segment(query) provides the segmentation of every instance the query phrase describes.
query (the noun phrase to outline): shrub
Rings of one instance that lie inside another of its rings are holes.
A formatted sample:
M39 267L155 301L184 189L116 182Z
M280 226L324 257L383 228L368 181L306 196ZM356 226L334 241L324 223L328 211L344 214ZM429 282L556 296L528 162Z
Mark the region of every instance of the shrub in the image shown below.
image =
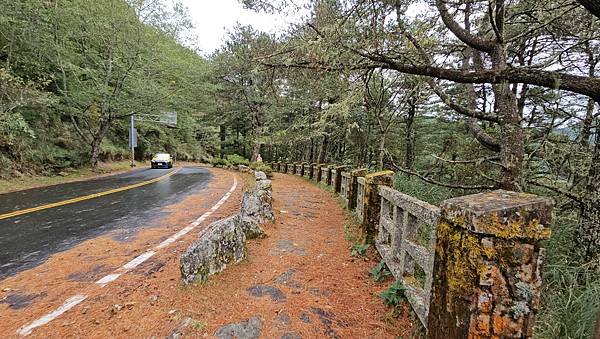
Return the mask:
M406 299L405 293L406 289L401 280L396 280L388 289L380 293L380 296L384 301L386 305L394 307L399 305L402 301Z
M269 178L272 177L272 172L273 172L270 166L267 165L262 162L254 162L250 164L250 168L256 171L261 171L265 173Z
M232 165L225 159L215 157L211 159L210 163L215 167L220 167L218 166L224 167L228 167Z
M237 154L232 154L226 156L227 161L232 165L237 167L239 165L243 165L248 166L250 163L250 161L245 158L244 157Z

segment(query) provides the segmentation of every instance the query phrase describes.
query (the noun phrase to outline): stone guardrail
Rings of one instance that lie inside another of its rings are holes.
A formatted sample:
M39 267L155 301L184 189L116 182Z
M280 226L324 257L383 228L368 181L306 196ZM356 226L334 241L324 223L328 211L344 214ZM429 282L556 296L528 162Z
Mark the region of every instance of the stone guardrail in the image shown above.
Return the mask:
M386 186L379 186L379 193L382 197L379 227L376 246L386 264L396 279L401 279L406 289L407 296L422 323L426 325L433 278L433 267L435 251L435 241L436 227L440 216L439 208L419 200Z
M246 166L241 165L237 168L242 172L254 173L256 183L254 188L244 193L241 204L240 213L230 217L213 222L207 228L200 236L180 257L180 269L183 282L187 284L206 281L209 276L222 271L229 265L237 263L247 257L245 243L246 239L261 238L266 236L260 225L269 220L274 220L274 215L272 211L272 189L271 182L264 172L254 172Z
M339 194L342 199L343 200L346 207L348 207L348 202L350 198L349 195L350 191L349 193L350 178L351 176L349 172L344 171L339 175L341 176L340 185L340 190Z
M403 283L409 303L426 329L428 338L529 338L533 336L533 327L539 306L543 252L540 242L550 236L550 224L553 204L551 200L533 195L499 190L446 200L437 207L402 193L391 188L391 171L368 174L366 170L340 171L334 170L335 179L332 184L332 167L312 164L308 167L314 181L332 185L341 196L350 210L354 210L368 239L372 239L383 259L395 278ZM339 189L335 188L339 178Z
M365 179L364 177L358 177L357 180L356 202L355 207L355 212L358 217L358 220L362 221L364 218L364 206L365 188L366 184Z

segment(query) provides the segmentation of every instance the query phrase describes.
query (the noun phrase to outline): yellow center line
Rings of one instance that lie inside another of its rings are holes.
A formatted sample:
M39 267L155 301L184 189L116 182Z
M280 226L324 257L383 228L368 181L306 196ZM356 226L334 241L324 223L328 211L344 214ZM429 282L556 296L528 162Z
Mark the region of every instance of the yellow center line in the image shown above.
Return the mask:
M170 176L174 174L180 170L180 167L166 174L156 178L138 183L106 191L70 199L62 201L44 205L26 209L16 211L0 215L0 220L22 215L38 211L52 208L87 200L108 195L151 184L157 182Z

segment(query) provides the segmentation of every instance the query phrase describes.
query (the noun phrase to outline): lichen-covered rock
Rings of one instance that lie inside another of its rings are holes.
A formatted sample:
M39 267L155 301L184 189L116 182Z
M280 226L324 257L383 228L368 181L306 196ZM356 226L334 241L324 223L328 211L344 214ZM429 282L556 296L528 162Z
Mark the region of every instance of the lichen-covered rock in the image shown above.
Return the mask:
M267 176L264 172L260 171L255 171L254 174L257 181L266 180L267 180Z
M274 218L272 207L272 197L271 180L262 180L257 182L256 189L246 192L243 197L241 205L241 215L255 220L257 223L261 224L269 220L273 220Z
M239 227L241 228L247 239L265 238L266 236L264 231L256 221L252 218L246 216L238 215L236 221Z
M211 275L224 270L226 266L243 260L247 255L245 244L246 237L239 223L240 216L237 215L232 217L214 222L209 227L208 232L204 234L184 252L180 258L180 268L183 281L188 284L197 281L204 282Z

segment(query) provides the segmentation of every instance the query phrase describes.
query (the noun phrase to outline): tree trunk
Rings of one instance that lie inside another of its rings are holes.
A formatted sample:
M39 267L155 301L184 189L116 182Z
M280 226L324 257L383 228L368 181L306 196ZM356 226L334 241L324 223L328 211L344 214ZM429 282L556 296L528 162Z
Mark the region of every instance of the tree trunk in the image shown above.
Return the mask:
M413 168L415 157L415 152L414 129L414 122L416 114L416 101L411 99L411 100L406 121L405 141L406 153L405 151L404 167L409 170Z
M600 2L597 1L599 0L577 0L578 3L583 6L598 18L600 19Z
M253 148L251 159L251 162L256 162L257 159L259 154L260 154L261 148L261 143L259 142L255 142Z
M107 133L111 125L111 120L102 120L100 127L98 131L94 136L91 145L91 151L90 164L93 169L97 168L99 158L100 148L101 144Z
M326 162L327 158L327 154L328 142L328 136L324 134L323 138L319 152L318 156L317 163L321 164Z
M578 227L575 233L575 242L580 249L583 250L584 258L589 261L595 261L600 268L600 135L600 131L596 131L590 168L588 172L586 187L583 196L581 209Z
M219 126L220 144L220 158L223 158L224 156L224 152L226 137L226 129L225 125L221 125Z
M588 104L586 110L586 116L582 122L582 126L578 138L578 142L582 147L587 148L589 144L591 133L591 129L593 120L593 116L595 105L594 99L588 98Z
M385 148L386 134L385 132L381 132L379 144L378 157L378 163L377 167L379 170L383 170L384 166Z
M521 191L523 186L523 164L525 148L524 143L524 137L518 110L516 97L514 93L510 88L508 82L502 82L491 85L494 95L494 109L499 119L500 135L500 157L503 168L500 184L501 188L513 191ZM506 49L503 43L497 43L490 54L493 68L495 70L501 71L507 68L506 57Z

